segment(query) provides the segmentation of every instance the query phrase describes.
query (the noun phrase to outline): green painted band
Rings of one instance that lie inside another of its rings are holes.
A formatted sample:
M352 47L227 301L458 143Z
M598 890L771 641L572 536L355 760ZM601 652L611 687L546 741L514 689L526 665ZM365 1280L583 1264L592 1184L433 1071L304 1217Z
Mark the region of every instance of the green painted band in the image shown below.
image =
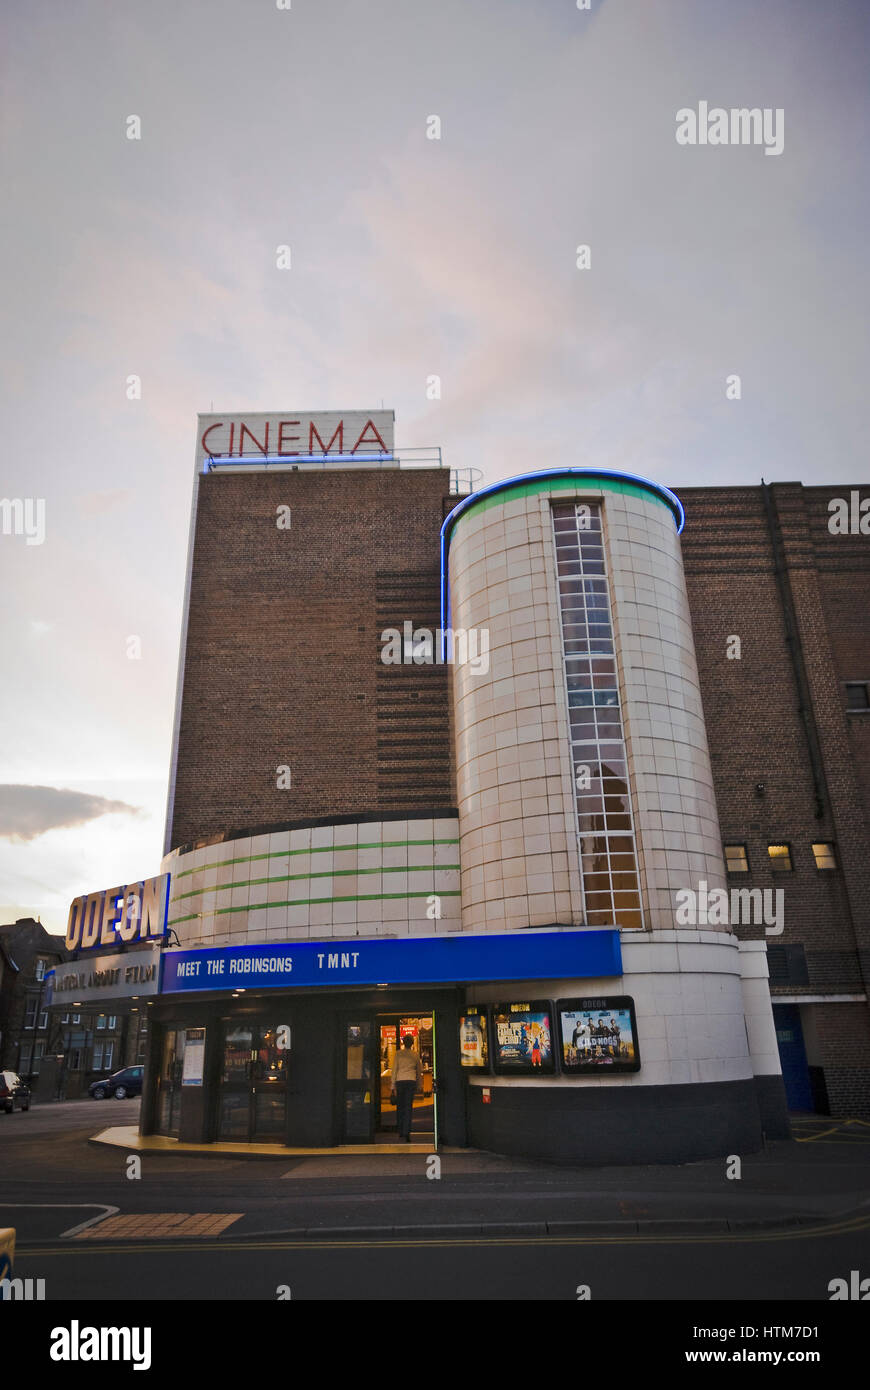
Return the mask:
M272 902L218 908L209 914L191 914L168 921L168 926L174 926L187 921L195 920L204 915L221 915L229 913L244 912L287 906L303 906L319 904L425 898L433 896L444 897L461 897L460 890L441 891L436 895L427 891L387 894L355 895L343 897L330 897Z
M338 869L324 870L308 874L298 874L261 878L205 887L172 896L169 902L176 903L188 898L211 892L223 892L242 887L259 886L265 884L346 876L359 876L365 874L431 872L459 871L461 867L459 863L442 865L382 866L371 868Z
M410 846L427 846L453 844L459 844L459 837L454 838L427 840L405 840L382 842L370 842L355 844L308 847L292 850L284 850L214 862L183 870L173 873L173 878L177 879L210 869L276 858L318 853L335 853L349 851L392 848Z

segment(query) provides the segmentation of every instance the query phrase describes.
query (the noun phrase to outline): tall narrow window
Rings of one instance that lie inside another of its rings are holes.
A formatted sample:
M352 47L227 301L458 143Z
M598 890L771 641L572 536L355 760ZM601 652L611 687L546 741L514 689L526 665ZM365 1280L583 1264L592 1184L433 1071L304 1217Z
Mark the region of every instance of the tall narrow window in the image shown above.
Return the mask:
M592 926L643 927L628 776L626 748L619 702L617 671L599 504L570 504L552 507L556 553L564 662L586 920Z

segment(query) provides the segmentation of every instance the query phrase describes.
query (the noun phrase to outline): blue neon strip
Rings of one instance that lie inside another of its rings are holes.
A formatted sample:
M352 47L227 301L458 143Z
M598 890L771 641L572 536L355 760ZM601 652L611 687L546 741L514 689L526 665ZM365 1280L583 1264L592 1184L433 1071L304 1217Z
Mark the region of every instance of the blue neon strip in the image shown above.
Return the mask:
M213 465L252 466L261 466L268 463L321 462L327 460L333 462L377 461L392 461L395 457L393 453L358 454L320 453L306 455L300 454L265 455L259 454L255 457L241 457L226 455L208 455L204 460L204 472L210 472Z
M685 522L685 511L679 497L665 486L642 476L614 470L574 467L541 470L505 479L470 494L451 511L443 522L440 534L441 546L441 596L442 662L446 655L446 639L443 635L445 629L450 627L450 607L448 577L448 556L450 532L461 515L484 497L534 479L550 478L576 475L591 478L608 478L635 483L646 487L668 503L677 521L677 533L681 535Z

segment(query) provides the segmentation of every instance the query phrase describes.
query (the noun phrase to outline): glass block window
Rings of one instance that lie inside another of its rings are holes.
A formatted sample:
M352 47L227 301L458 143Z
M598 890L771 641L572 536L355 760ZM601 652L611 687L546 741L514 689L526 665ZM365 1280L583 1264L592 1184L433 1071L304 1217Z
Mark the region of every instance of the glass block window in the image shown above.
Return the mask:
M591 926L643 927L624 736L619 700L616 662L600 510L599 503L559 504L552 507L564 661L586 921Z

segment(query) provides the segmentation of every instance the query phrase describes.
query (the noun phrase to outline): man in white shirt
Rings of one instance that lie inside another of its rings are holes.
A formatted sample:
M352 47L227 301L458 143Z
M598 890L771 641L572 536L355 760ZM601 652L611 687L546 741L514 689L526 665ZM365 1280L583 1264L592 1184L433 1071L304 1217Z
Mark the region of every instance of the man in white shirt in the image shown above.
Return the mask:
M414 1095L421 1085L422 1070L419 1054L413 1050L413 1037L407 1034L402 1040L404 1046L397 1050L392 1068L392 1090L396 1098L398 1136L401 1141L410 1142Z

